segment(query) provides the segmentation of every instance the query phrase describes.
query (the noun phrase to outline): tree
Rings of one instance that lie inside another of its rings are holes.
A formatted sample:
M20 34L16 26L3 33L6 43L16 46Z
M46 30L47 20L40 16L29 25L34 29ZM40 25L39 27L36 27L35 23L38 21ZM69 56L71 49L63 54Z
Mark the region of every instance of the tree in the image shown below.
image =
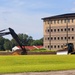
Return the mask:
M26 46L29 45L31 45L31 43L33 40L33 38L32 37L27 35L28 34L18 34L18 35L20 39L22 44Z
M10 40L6 39L5 38L4 45L4 49L7 50L11 50L12 48L12 44Z
M4 50L3 43L4 45L4 40L6 40L2 37L0 37L0 50Z
M34 40L31 45L43 45L43 38L39 39L41 40Z
M17 46L19 44L14 40L16 39L12 39L11 41L12 45L12 47Z

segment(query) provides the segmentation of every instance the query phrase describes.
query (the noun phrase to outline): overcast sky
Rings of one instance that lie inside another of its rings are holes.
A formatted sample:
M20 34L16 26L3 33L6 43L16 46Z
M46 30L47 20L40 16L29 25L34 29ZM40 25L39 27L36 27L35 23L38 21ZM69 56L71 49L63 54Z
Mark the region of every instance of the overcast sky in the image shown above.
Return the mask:
M62 14L67 13L74 13L75 11L75 0L0 0L0 30L5 29L10 27L14 29L17 34L20 33L28 34L28 35L33 37L35 39L39 39L43 37L43 21L40 19L44 17L49 17L49 16ZM9 39L9 36L8 37Z

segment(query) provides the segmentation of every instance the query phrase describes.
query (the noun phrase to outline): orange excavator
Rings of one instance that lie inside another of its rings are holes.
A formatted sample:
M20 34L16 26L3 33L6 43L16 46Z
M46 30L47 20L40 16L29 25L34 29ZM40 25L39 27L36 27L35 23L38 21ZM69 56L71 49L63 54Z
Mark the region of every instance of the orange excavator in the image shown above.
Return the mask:
M26 49L25 48L24 46L23 48L23 44L22 46L21 41L18 36L12 28L10 28L6 29L0 30L0 36L3 36L11 34L11 35L15 40L18 44L22 50L21 55L26 55L27 53ZM4 32L7 30L10 30L8 32Z

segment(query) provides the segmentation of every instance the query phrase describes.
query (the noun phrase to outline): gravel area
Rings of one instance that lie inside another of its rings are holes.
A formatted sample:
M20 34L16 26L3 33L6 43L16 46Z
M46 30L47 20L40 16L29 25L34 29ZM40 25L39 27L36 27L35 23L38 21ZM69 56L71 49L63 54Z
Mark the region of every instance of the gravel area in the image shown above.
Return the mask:
M30 72L24 73L20 73L8 74L0 74L1 75L75 75L75 70L68 70L66 71L56 71L44 72Z

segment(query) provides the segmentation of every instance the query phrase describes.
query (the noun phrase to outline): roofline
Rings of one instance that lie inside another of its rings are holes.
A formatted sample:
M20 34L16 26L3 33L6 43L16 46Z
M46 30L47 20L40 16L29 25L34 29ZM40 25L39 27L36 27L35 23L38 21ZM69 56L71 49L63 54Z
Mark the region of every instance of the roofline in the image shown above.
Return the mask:
M64 14L52 16L48 17L42 18L42 20L51 19L63 18L75 17L75 13L66 13L68 14Z

